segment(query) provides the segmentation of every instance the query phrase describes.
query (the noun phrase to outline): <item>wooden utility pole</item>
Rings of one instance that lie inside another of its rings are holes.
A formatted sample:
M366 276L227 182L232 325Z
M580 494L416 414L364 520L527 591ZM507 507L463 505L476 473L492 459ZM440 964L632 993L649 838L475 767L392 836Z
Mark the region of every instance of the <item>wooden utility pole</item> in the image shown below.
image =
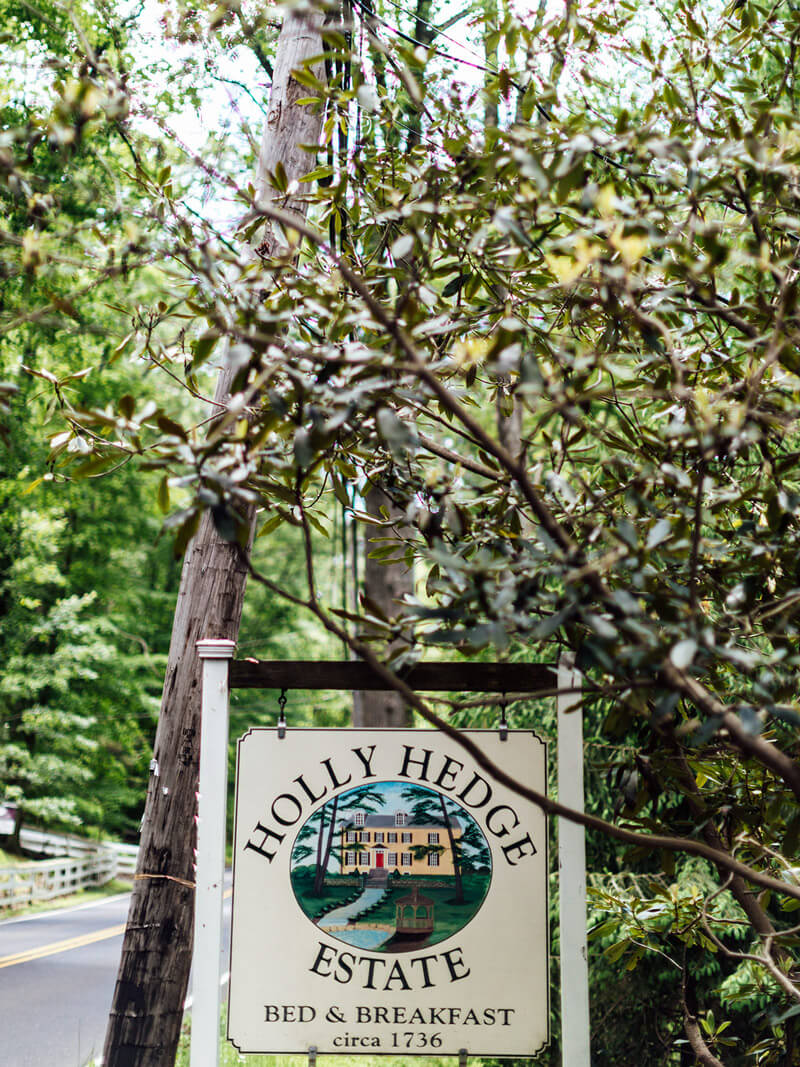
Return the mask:
M194 897L194 828L199 759L200 665L194 644L199 638L237 639L247 576L247 554L238 545L221 540L207 511L184 559L142 829L138 864L104 1051L106 1067L173 1067L178 1042L191 962ZM257 174L257 193L261 199L271 196L270 177L280 161L289 182L301 178L313 168L316 157L298 146L318 144L323 116L321 110L297 105L298 99L311 93L292 78L291 72L322 52L322 15L287 14L278 40L273 81ZM220 374L214 401L224 403L231 386L232 370L226 365ZM274 253L280 241L269 227L259 252L266 257ZM281 205L303 214L303 204L281 196ZM310 68L321 82L325 79L324 63L317 63ZM246 516L253 534L255 509Z
M413 592L413 571L403 563L386 564L369 558L371 551L381 543L373 544L368 533L364 537L365 556L364 571L364 591L375 606L388 618L401 615L400 598ZM397 692L358 691L354 693L353 722L354 727L387 727L400 728L412 725L412 714ZM379 519L383 518L381 508L385 509L391 519L399 520L402 516L387 495L380 488L373 486L366 495L365 502L367 513Z

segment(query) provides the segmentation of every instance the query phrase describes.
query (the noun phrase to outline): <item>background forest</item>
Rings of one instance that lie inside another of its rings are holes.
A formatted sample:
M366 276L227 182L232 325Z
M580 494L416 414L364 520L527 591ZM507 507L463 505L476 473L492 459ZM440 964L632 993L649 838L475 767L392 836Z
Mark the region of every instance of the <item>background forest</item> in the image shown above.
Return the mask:
M301 658L359 656L388 671L426 656L555 661L567 648L585 675L594 1063L796 1065L800 1052L796 911L800 905L797 663L800 584L799 374L800 132L795 82L800 13L792 2L479 1L462 7L430 0L265 6L245 0L66 4L0 0L0 531L0 800L16 803L20 819L137 840L183 553L209 514L217 538L251 560L239 655ZM307 19L319 44L294 72L294 101L315 128L299 178L279 162L253 181L282 20ZM428 705L392 679L422 721L461 727L496 723L497 704L459 698ZM350 710L340 697L289 706L290 721L344 726ZM510 702L510 726L553 727L552 692ZM407 576L404 594L382 604L364 588L364 568L376 564ZM239 698L233 726L275 721L275 696ZM558 1018L545 1063L558 1063ZM212 401L220 372L229 387Z

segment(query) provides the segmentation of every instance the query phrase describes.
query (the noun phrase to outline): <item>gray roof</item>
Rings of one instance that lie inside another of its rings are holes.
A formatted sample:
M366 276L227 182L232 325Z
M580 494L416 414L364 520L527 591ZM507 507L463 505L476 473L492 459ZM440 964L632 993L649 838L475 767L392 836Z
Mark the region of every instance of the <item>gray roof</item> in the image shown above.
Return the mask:
M353 819L346 821L343 826L344 829L365 829L369 828L401 830L412 828L444 829L443 823L420 822L409 820L403 825L397 825L394 815L367 815L364 822L363 826L357 827ZM450 816L450 824L453 829L461 829L461 825L458 819Z

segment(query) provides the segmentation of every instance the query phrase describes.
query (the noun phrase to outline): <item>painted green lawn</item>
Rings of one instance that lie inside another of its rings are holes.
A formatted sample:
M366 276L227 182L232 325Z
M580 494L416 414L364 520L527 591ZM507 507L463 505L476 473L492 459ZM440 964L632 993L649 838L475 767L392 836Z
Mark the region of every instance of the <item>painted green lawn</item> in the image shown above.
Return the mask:
M355 885L348 885L326 884L323 888L323 894L319 896L313 895L314 867L302 867L294 870L291 875L292 886L296 897L306 913L313 916L324 910L328 911L342 902L352 899L359 892L359 887Z
M464 875L463 882L465 902L461 905L452 903L455 891L454 884L446 888L427 888L422 878L415 877L414 881L424 883L419 886L420 893L434 901L435 910L433 943L443 940L460 930L477 910L485 895L489 881L489 876L484 874ZM397 900L411 892L410 886L402 880L396 880L389 893L380 904L365 917L365 921L391 924L395 922ZM432 877L430 881L442 880Z

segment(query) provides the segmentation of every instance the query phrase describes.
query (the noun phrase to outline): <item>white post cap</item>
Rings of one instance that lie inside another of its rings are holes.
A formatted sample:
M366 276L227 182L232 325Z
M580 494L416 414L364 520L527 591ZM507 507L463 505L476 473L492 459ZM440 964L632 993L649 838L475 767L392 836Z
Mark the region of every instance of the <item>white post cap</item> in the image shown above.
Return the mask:
M212 639L208 638L199 640L195 643L198 655L201 659L229 659L233 657L236 646L236 642L231 640L223 639Z

